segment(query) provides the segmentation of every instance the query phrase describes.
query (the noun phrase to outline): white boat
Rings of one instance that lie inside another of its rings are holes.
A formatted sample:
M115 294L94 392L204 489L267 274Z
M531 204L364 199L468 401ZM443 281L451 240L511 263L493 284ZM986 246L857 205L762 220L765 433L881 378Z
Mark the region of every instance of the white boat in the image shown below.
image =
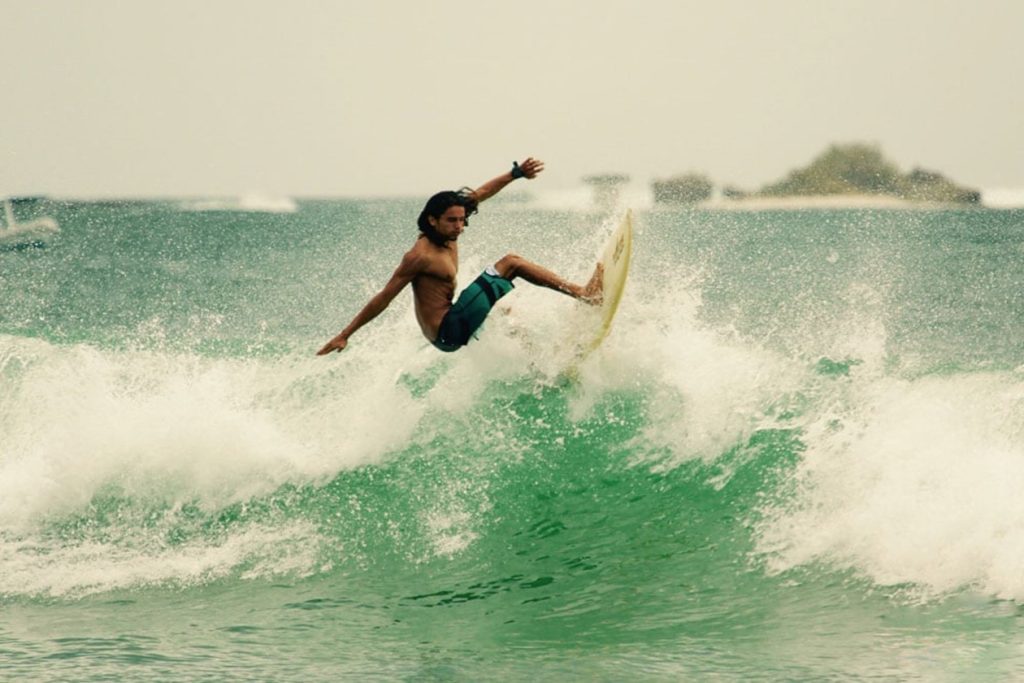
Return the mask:
M45 239L60 231L57 221L51 217L45 216L26 221L19 222L15 217L12 199L4 199L4 223L0 228L0 247L13 247L37 245L43 243Z

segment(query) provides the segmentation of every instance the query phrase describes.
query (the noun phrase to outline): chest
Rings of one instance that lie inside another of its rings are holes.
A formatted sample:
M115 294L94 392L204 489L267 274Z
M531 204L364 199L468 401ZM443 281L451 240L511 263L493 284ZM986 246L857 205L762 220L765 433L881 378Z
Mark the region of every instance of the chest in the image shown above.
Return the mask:
M452 245L446 248L438 248L433 251L427 265L425 272L429 276L446 281L455 282L458 269L458 249L457 245Z

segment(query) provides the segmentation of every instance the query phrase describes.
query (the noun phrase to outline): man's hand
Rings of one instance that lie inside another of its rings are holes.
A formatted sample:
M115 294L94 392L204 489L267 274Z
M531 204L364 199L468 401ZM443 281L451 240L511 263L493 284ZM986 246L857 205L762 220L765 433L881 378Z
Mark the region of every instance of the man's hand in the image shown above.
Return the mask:
M345 349L347 345L347 338L339 334L324 345L317 353L317 355L325 355L335 351L339 352Z
M518 165L526 179L532 179L544 169L544 164L543 162L532 157L528 157Z
M524 177L528 179L534 179L544 168L544 162L528 156L522 163L515 162L513 170L504 173L483 184L473 192L478 203L482 202L498 193L510 183L519 178Z

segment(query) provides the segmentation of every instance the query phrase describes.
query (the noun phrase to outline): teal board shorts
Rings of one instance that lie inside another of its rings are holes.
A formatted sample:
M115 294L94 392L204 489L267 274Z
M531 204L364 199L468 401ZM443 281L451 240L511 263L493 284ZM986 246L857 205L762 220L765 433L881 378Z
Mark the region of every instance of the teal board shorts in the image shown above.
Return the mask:
M514 283L498 275L492 265L463 290L441 322L436 339L432 342L435 347L444 352L453 352L466 345L475 332L480 328L495 303L514 288Z

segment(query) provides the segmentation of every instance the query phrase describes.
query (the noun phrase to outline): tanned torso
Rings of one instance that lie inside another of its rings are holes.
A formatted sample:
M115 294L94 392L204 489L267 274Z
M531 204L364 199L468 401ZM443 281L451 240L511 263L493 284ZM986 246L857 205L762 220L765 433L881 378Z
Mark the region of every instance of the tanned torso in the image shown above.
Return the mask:
M420 236L406 257L416 263L417 273L412 280L416 318L424 335L431 341L436 339L442 319L451 307L455 292L458 266L458 246L455 240L447 242L443 248L431 242L424 236Z

